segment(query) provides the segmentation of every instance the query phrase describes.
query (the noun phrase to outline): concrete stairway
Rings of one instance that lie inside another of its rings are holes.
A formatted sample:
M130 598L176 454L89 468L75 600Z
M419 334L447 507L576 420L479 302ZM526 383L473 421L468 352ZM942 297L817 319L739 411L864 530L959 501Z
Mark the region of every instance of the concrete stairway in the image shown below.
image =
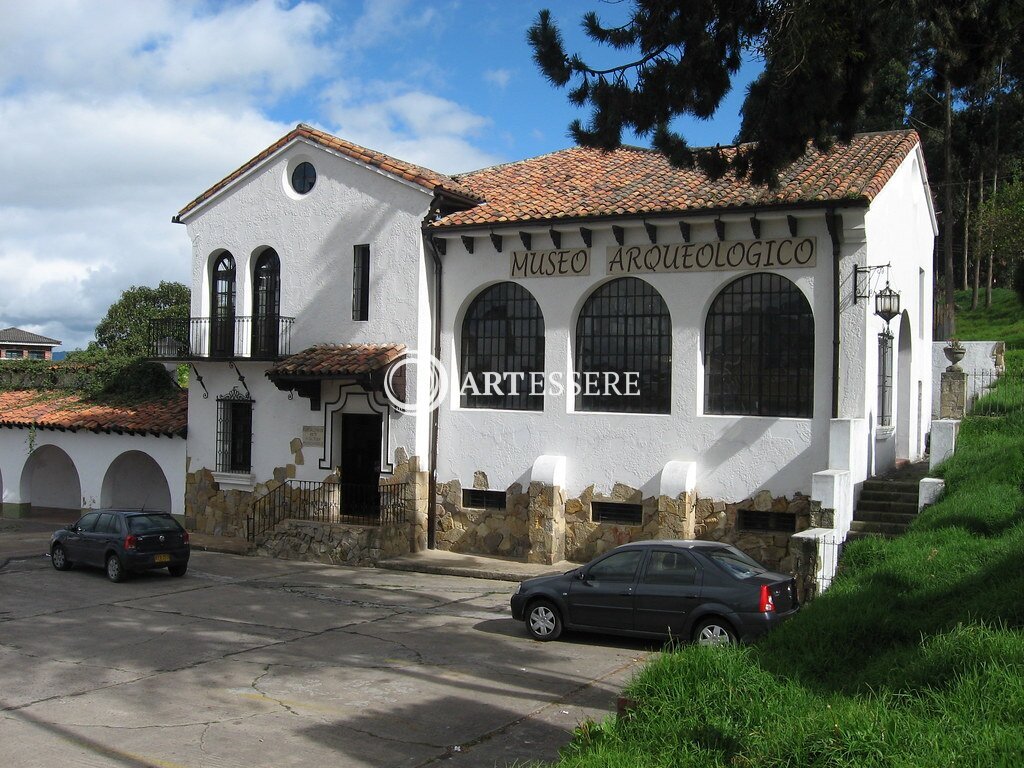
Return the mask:
M926 476L928 468L926 461L904 467L883 478L873 478L865 481L853 517L853 521L846 540L853 540L870 536L894 537L903 534L918 514L918 487L920 479Z

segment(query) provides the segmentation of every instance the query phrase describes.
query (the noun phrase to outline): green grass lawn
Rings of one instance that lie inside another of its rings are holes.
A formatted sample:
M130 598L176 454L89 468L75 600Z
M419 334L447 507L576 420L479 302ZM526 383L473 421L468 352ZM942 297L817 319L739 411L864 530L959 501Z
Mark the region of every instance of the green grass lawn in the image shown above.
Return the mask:
M643 766L1024 766L1024 398L999 391L1006 387L1019 387L1024 366L1024 310L1010 291L997 291L992 310L958 315L958 338L1004 340L1019 350L1007 353L1008 375L993 394L1011 404L1000 417L971 417L963 422L956 455L940 468L948 489L941 502L923 512L906 536L892 540L862 540L848 544L834 586L762 642L750 648L684 648L660 654L641 671L625 691L637 704L626 717L581 725L572 743L563 752L559 768L639 768Z
M993 289L993 303L991 308L984 308L984 295L980 296L982 306L975 310L970 310L970 292L960 290L956 294L957 311L956 316L957 337L963 340L1005 340L1009 349L1024 349L1024 311L1016 295L1011 289Z

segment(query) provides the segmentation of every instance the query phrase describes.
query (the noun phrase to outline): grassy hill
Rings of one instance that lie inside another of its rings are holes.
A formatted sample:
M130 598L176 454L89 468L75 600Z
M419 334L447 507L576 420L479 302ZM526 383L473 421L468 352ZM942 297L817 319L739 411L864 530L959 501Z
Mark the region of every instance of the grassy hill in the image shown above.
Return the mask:
M1024 766L1024 405L1015 405L999 418L971 417L963 422L956 454L939 469L948 486L942 501L921 513L908 534L898 539L853 541L845 548L840 573L829 590L756 647L727 649L686 647L657 656L625 691L638 703L628 716L582 725L558 764L559 768L729 766ZM1008 341L1007 374L996 389L1020 388L1024 369L1024 309L1010 291L997 291L993 308L958 315L958 337ZM1015 395L1006 402L1024 403Z

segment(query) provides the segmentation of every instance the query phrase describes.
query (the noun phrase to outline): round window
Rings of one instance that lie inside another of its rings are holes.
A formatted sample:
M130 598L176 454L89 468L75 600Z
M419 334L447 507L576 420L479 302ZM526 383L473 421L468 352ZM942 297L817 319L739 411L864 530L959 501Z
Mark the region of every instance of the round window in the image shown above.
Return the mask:
M306 194L314 187L316 180L316 171L312 164L308 162L303 162L296 166L291 175L291 183L294 190L300 194Z

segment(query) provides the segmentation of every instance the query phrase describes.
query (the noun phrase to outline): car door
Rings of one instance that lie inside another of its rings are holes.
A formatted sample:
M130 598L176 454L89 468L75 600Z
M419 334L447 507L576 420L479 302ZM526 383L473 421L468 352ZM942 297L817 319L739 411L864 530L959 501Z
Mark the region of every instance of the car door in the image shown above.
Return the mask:
M635 630L640 631L682 637L690 614L701 602L702 569L693 557L683 550L667 549L652 550L635 589Z
M631 549L612 553L581 570L581 577L572 581L567 599L569 618L569 623L574 626L619 630L632 630L634 626L633 590L644 554L643 549Z
M104 565L104 557L107 542L111 537L110 528L114 515L110 513L99 513L95 526L91 530L83 532L83 544L85 553L83 561L93 565Z
M62 542L65 548L68 560L75 562L88 562L88 543L86 537L93 531L100 513L89 513L80 518L64 538Z

